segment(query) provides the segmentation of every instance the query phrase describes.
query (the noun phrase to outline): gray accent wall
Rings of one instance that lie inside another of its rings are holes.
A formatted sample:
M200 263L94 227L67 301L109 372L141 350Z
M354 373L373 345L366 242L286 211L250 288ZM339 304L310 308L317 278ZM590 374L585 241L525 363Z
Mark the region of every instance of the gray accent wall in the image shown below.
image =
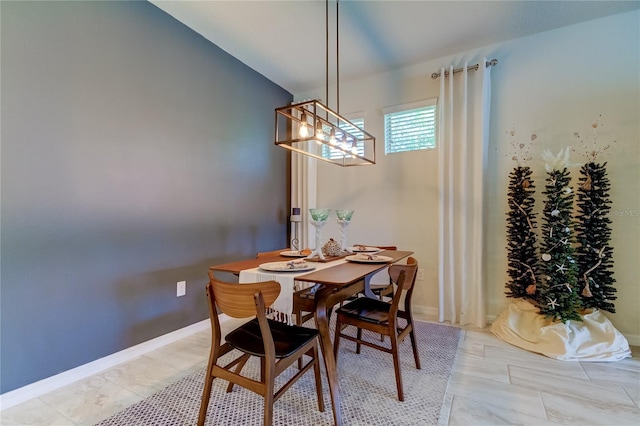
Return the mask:
M291 101L292 95L221 50L148 2L13 2L1 1L1 173L0 392L7 392L208 318L204 294L208 266L247 257L287 245L286 221L288 209L287 152L273 145L274 109ZM187 280L187 296L176 298L176 282Z

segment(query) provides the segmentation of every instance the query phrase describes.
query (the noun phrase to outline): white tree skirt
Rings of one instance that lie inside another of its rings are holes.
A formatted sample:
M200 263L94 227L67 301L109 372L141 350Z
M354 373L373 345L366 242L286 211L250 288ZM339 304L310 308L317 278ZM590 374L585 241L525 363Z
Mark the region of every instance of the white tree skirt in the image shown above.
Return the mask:
M599 310L595 310L582 316L583 321L554 322L539 314L537 308L527 301L519 299L509 305L507 309L498 316L491 326L492 333L506 342L529 351L539 353L551 358L569 361L617 361L631 356L629 345L626 339Z

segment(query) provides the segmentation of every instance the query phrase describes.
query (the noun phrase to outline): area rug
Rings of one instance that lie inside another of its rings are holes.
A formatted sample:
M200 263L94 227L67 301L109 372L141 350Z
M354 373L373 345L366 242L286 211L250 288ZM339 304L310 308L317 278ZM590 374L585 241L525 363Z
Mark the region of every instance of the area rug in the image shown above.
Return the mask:
M404 402L398 402L392 358L389 354L363 346L360 356L355 353L355 343L342 340L338 357L338 372L342 403L343 420L346 425L368 426L411 425L437 425L447 385L457 350L460 333L459 328L423 322L415 322L422 369L416 370L409 338L402 343L400 356L405 398ZM180 380L148 398L100 422L98 426L170 426L195 425L197 421L205 374L204 369ZM328 388L323 369L324 412L318 411L314 381L312 372L307 373L274 404L273 425L304 426L333 425L333 420ZM261 425L263 421L263 399L258 395L237 386L232 393L226 393L226 381L215 379L206 421L206 425ZM253 359L243 368L243 373L259 377L259 363ZM297 371L294 366L281 375L277 383L281 384ZM379 335L369 335L372 339L380 341Z

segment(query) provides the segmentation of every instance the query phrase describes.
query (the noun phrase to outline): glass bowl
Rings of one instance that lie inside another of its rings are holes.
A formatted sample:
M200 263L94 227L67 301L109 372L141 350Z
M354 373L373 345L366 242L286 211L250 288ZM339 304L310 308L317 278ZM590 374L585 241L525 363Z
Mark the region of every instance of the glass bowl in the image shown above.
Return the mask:
M338 218L338 220L345 221L350 221L352 216L354 212L353 210L349 210L339 209L335 211Z
M325 221L328 217L330 214L332 210L330 209L309 209L309 211L314 221Z

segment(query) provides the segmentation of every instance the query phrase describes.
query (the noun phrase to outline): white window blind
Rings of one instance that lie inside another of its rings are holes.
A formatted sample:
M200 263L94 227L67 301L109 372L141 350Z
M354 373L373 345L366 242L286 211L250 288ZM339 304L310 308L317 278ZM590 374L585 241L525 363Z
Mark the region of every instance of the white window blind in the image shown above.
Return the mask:
M385 143L385 154L425 149L433 149L436 145L436 107L437 99L431 99L429 100L406 104L384 109Z

